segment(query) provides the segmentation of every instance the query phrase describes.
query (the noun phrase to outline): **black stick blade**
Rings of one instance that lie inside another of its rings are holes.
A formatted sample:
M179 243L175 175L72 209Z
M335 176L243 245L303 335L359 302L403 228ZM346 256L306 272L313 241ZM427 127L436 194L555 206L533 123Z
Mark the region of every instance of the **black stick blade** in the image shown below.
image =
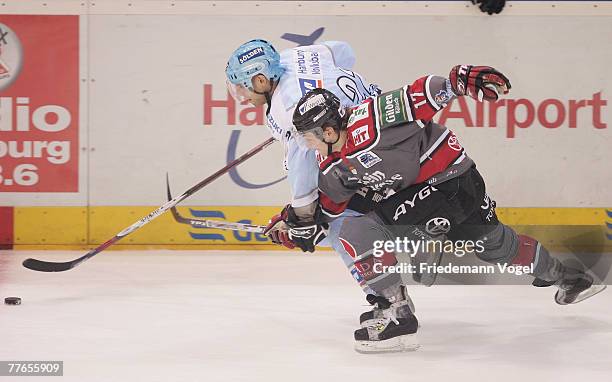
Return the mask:
M174 206L170 209L174 219L179 223L188 224L193 226L198 229L198 225L193 225L191 220L183 217L179 213L175 206ZM167 195L168 201L172 200L172 196L169 183L169 176L167 172L166 174L167 188Z
M75 264L75 261L65 262L48 262L35 259L29 258L22 262L22 265L27 268L35 271L46 272L60 272L68 270L73 268Z

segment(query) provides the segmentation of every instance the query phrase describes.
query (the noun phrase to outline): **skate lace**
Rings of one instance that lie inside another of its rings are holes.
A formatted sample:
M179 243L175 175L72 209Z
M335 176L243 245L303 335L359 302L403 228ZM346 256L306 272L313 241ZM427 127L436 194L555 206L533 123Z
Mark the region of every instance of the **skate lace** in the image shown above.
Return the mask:
M368 327L373 329L379 331L386 327L389 322L393 322L397 325L399 325L395 311L393 308L390 308L382 310L383 317L377 320L368 326Z
M399 325L399 321L397 319L395 311L397 309L390 308L383 311L383 317L389 320L394 322L397 325Z

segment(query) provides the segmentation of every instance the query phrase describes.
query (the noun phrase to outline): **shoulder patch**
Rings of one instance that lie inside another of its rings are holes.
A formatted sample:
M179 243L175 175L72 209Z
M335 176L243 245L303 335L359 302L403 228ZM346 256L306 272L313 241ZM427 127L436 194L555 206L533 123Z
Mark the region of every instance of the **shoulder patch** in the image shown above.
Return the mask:
M410 107L406 105L404 94L403 95L404 89L399 89L384 93L376 98L376 105L380 128L390 127L410 121L405 110Z
M442 89L438 91L434 97L434 101L439 105L444 105L448 103L452 97L452 95L447 92L448 91Z

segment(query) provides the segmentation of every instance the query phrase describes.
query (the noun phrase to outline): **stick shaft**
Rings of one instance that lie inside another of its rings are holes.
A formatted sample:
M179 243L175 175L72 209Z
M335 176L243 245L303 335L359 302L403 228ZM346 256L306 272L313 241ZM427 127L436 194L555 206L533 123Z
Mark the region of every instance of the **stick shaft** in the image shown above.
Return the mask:
M261 151L274 142L274 138L269 138L246 153L232 161L222 168L189 189L179 196L170 200L158 208L130 226L126 228L104 243L91 250L79 258L69 262L61 263L47 262L34 259L26 259L22 264L27 268L39 271L51 272L68 270L94 256L136 230L145 225L159 216L169 209L176 205L186 198L198 191L227 172L232 168L242 163Z

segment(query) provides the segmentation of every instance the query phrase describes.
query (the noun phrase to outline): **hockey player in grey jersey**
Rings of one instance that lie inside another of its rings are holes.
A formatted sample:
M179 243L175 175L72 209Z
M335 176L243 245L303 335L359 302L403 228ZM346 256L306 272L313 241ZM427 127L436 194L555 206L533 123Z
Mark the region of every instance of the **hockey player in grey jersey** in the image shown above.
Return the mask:
M407 305L405 290L399 274L384 271L385 267L397 265L395 251L381 250L376 243L388 242L400 237L443 241L447 239L481 241L483 251L475 253L481 260L497 264L530 266L537 286L558 285L555 299L558 304L576 303L601 291L606 286L594 284L591 276L581 270L570 268L551 256L537 240L517 233L499 221L495 212L495 203L486 193L484 180L452 131L432 121L434 114L455 97L468 95L480 101L496 101L499 93L507 94L511 84L504 75L491 67L459 65L453 68L448 78L433 76L420 78L412 84L367 100L358 106L350 109L343 108L333 94L322 89L316 89L302 97L294 112L293 121L306 146L318 149L320 170L319 187L335 204L342 205L364 185L380 194L381 201L375 210L363 216L346 218L341 229L339 239L352 258L367 283L379 296L368 296L368 301L379 306L378 314L368 313L372 324L355 331L356 349L363 352L397 351L413 349L418 346L415 336L418 326L417 319ZM434 263L439 263L442 250L426 253ZM310 234L314 235L321 229L310 227ZM435 274L422 276L434 279Z

